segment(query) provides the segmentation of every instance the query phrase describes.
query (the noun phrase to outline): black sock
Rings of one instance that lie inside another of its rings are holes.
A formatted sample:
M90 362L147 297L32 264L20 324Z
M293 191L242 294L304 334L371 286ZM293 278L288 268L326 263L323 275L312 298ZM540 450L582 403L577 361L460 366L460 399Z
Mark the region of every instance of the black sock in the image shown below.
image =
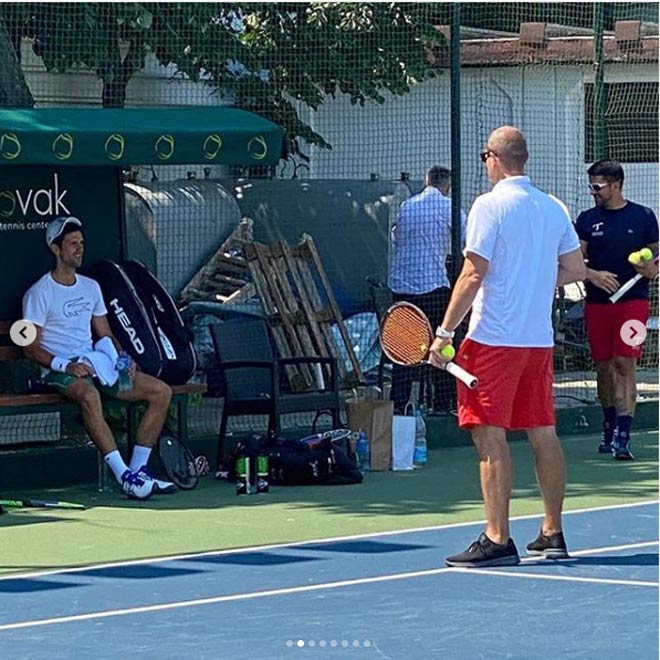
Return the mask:
M603 438L604 442L609 444L612 442L617 420L616 410L615 406L603 406Z
M625 445L629 442L630 438L630 434L633 417L628 415L617 416L617 423L618 441L620 445Z

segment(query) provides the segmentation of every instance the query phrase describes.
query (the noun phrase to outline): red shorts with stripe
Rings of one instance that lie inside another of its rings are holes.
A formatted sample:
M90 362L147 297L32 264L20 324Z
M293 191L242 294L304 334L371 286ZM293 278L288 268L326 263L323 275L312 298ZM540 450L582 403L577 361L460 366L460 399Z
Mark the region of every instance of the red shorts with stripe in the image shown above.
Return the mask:
M467 338L461 343L455 362L479 379L478 388L470 389L459 381L457 385L459 427L468 430L477 425L491 425L509 430L535 428L555 425L555 416L553 398L553 348L507 347L498 347L481 344Z
M621 326L629 320L639 320L645 327L649 317L649 300L629 300L615 303L586 303L584 313L587 332L592 357L594 361L606 361L615 357L626 357L640 359L642 352L643 344L636 346L627 345L621 338Z

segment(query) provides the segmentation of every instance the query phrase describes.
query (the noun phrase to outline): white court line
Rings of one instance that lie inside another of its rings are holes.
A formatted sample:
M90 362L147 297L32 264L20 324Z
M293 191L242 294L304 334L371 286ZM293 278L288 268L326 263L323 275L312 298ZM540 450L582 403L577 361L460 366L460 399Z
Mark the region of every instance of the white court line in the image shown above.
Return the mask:
M525 573L512 571L503 571L495 568L491 569L487 568L480 569L476 568L453 568L453 572L486 575L520 578L562 581L603 584L658 588L660 583L634 580L597 578L590 578L554 575Z
M83 566L0 575L0 581L5 580L20 579L89 571L111 568L168 562L173 561L196 559L204 557L214 557L288 548L296 548L314 544L325 544L415 533L421 532L434 531L487 524L485 520L468 522L452 523L442 525L413 528L402 530L376 532L347 536L325 538L283 543L192 553L147 558L87 565ZM563 516L617 509L621 509L660 504L655 500L639 502L578 509L563 512ZM538 513L512 517L509 521L516 521L541 518L544 514Z
M640 587L658 587L658 583L627 580L620 580L563 576L550 576L542 574L526 574L494 569L469 569L444 567L441 568L331 582L312 585L306 585L254 592L250 592L183 601L176 601L153 605L102 611L52 618L31 620L0 625L0 632L4 631L66 623L102 619L133 614L157 612L220 603L242 601L268 597L334 589L352 586L402 580L451 573L498 575L509 577L523 577L531 579L553 579L567 581L598 584L611 584ZM598 548L580 551L580 555L657 545L657 541ZM538 564L550 562L533 558Z

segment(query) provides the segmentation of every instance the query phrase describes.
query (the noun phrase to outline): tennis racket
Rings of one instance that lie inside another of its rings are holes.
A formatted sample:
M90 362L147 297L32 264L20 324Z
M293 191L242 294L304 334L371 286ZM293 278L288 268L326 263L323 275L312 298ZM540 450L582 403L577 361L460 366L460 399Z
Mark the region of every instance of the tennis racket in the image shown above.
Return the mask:
M412 366L429 363L429 349L434 339L434 335L426 315L416 306L407 302L398 302L390 307L381 321L380 330L380 336L381 346L384 352L391 361L399 365ZM472 389L476 388L478 384L478 379L453 362L447 362L443 368L453 376Z
M62 501L36 500L30 499L0 499L0 506L8 508L49 508L58 509L81 510L85 510L84 504Z
M634 277L630 279L626 282L609 297L609 300L613 303L615 303L626 293L643 277L644 277L641 273L637 273ZM657 264L658 262L658 253L655 253L653 257L653 262Z
M164 432L160 437L158 443L158 452L165 472L171 481L178 487L183 490L190 490L195 488L199 481L199 477L195 457L190 450L183 442L180 438L169 432Z

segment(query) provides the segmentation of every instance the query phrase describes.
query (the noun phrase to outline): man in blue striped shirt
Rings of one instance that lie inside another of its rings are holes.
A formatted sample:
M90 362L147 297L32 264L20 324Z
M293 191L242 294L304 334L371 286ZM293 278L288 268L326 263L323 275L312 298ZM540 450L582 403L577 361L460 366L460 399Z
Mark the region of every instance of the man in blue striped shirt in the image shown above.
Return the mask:
M396 301L409 301L422 309L428 317L432 326L441 320L449 300L450 284L446 264L447 257L451 254L451 171L444 167L435 164L427 170L422 192L404 201L400 208L397 221L392 233L392 257L388 283ZM391 399L394 403L396 412L402 411L410 396L411 388L417 369L393 364ZM433 386L433 410L448 410L454 390L450 377L443 371L432 368L431 379ZM461 211L461 234L465 236L466 216Z

